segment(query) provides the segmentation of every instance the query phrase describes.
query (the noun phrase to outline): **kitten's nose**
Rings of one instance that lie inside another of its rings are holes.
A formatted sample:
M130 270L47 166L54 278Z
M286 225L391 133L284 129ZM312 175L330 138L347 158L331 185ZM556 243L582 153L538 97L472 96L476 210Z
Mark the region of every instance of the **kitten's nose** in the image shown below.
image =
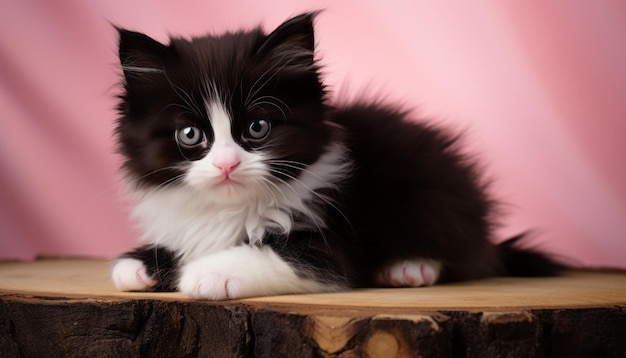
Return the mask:
M229 162L214 162L213 165L220 170L223 174L227 176L241 163L240 161L236 161L236 162L231 161Z
M227 176L235 170L236 167L240 165L241 159L238 153L235 145L231 143L218 143L220 142L214 144L214 146L212 149L212 162L213 166L219 169L223 175Z

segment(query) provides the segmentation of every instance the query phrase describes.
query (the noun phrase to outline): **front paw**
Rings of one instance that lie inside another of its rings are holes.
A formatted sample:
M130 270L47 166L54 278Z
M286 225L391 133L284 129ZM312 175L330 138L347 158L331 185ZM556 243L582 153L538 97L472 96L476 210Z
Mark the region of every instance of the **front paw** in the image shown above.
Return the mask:
M249 297L294 293L336 291L342 287L331 284L324 284L315 280L303 278L297 275L290 265L268 247L259 248L247 246L238 246L192 261L183 268L178 287L182 294L195 298L215 300L234 299Z
M149 290L156 285L157 282L148 275L146 268L142 261L130 258L120 258L114 265L112 272L112 280L116 289L119 291L145 291Z
M221 300L241 298L260 294L258 285L260 282L251 282L250 271L246 270L245 263L241 261L229 251L199 259L190 263L183 268L182 274L179 284L179 290L185 295L193 298L215 300Z
M265 262L269 253L264 250L243 246L239 246L211 255L199 258L183 267L179 283L179 290L185 295L193 298L215 300L223 300L263 295L264 280L258 275L268 274L265 270L269 267L275 266Z
M189 263L182 270L178 288L185 295L195 298L215 300L234 299L249 297L293 293L316 292L336 290L337 286L323 284L314 280L305 279L297 275L288 263L282 259L268 247L260 248L245 246L238 246L212 255L203 257Z
M193 298L215 300L222 300L239 298L243 297L243 293L241 289L241 279L232 274L211 265L204 265L197 263L194 265L190 265L184 271L179 284L180 291L185 295Z

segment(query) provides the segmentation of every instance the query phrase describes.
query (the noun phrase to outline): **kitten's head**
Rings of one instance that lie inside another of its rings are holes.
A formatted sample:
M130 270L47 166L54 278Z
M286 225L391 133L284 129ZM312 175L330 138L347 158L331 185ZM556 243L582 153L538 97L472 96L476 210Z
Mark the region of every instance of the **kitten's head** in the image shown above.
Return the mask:
M120 151L125 157L124 168L129 178L140 188L184 188L208 193L217 202L238 202L252 198L280 184L296 179L306 167L317 161L331 141L331 131L325 120L324 89L314 57L313 14L305 14L286 21L268 35L259 29L188 39L172 38L168 44L162 44L140 33L119 29L119 55L124 75L124 90L119 107L120 115L117 130Z

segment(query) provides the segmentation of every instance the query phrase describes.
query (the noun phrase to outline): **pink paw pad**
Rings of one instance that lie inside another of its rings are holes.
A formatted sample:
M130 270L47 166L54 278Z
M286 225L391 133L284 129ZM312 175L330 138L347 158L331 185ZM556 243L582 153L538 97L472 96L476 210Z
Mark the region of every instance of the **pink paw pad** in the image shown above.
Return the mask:
M399 261L385 267L378 277L378 283L385 286L398 287L416 287L433 285L437 280L439 276L440 265L437 261L429 260L416 259L410 260Z

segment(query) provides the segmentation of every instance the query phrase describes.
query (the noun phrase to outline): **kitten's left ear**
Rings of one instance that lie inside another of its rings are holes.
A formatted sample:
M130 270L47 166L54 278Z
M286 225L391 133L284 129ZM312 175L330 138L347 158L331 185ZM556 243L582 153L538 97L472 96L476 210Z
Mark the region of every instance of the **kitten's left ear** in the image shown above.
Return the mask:
M311 13L305 13L290 19L286 21L268 35L265 41L260 48L258 52L264 54L275 52L283 53L282 52L294 54L293 50L297 51L297 61L311 65L314 61L314 45L315 47L313 21L317 13L313 12Z
M165 81L165 64L172 60L172 53L169 47L157 41L142 33L127 30L122 28L116 27L119 35L119 58L126 81L127 89L132 90L138 88L148 88L160 84Z

